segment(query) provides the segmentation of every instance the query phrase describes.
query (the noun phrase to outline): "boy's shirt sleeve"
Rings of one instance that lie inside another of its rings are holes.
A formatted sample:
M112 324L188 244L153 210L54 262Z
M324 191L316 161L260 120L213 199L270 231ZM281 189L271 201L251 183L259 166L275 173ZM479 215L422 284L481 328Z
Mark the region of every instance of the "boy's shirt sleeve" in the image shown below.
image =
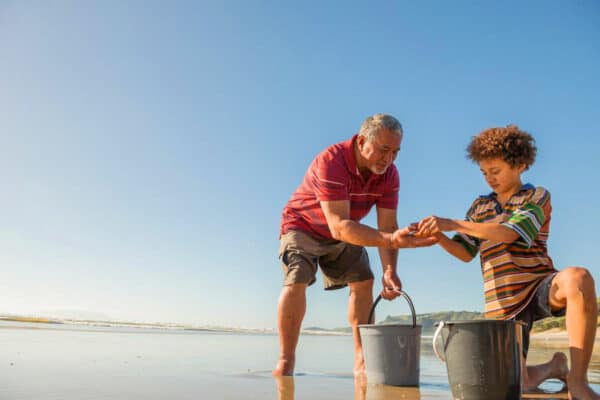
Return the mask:
M547 220L549 220L551 211L550 194L546 189L539 187L534 190L530 200L514 211L507 221L502 224L518 233L520 237L513 243L529 249L538 236L542 227Z
M461 244L468 252L473 258L478 254L481 241L480 239L469 235L457 232L451 239ZM473 216L479 200L478 198L472 205L468 211L465 218L465 221L476 222Z

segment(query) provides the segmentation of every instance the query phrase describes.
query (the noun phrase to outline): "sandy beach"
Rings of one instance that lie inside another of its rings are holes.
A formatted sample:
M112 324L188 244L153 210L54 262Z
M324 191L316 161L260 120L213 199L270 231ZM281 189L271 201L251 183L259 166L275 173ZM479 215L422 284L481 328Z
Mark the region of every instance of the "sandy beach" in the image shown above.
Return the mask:
M553 347L564 347L566 350L568 347L568 335L566 330L556 329L557 328L540 332L532 333L530 338L532 345L545 345ZM600 349L600 329L597 329L594 347L594 349Z

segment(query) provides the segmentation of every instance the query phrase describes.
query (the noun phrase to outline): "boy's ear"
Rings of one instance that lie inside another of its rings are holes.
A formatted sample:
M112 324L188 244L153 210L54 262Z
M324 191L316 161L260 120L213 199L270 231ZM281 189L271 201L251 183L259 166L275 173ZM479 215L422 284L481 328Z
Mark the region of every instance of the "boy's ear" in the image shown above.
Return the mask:
M523 173L527 168L527 164L523 163L521 164L520 164L518 168L519 172L519 173Z

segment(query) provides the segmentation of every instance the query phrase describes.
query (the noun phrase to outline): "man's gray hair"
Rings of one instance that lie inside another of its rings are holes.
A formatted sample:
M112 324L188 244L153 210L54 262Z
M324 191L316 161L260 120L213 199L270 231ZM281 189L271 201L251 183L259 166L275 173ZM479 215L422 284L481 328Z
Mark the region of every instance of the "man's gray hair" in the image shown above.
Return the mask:
M396 133L401 137L403 133L402 127L399 121L394 117L388 114L381 113L367 117L361 126L359 134L364 137L369 141L373 139L380 130L385 129Z

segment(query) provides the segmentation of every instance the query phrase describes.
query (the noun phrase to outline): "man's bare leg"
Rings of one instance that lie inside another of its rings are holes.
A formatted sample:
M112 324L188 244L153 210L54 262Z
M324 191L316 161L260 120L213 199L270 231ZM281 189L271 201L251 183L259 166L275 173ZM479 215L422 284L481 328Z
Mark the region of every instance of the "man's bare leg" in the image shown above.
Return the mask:
M535 391L542 382L548 379L558 379L564 382L566 382L569 370L567 356L561 352L556 352L551 360L546 363L526 367L524 371L523 378L524 391L527 392Z
M278 307L278 329L280 345L280 353L278 362L275 368L272 372L274 376L293 375L294 371L295 357L295 351L299 336L302 322L306 309L306 284L291 284L283 287L280 295Z
M373 280L371 280L349 283L350 293L348 309L348 319L352 329L354 340L354 356L355 354L354 371L354 375L364 374L365 368L361 340L358 328L358 324L367 324L369 314L373 301L372 288L373 290Z
M597 326L597 309L595 287L593 278L586 269L577 267L570 267L558 273L553 280L550 295L550 304L554 307L567 307L566 318L567 331L569 339L569 343L571 366L567 381L570 399L585 400L600 400L600 396L593 391L589 386L587 378L587 372L593 348Z

